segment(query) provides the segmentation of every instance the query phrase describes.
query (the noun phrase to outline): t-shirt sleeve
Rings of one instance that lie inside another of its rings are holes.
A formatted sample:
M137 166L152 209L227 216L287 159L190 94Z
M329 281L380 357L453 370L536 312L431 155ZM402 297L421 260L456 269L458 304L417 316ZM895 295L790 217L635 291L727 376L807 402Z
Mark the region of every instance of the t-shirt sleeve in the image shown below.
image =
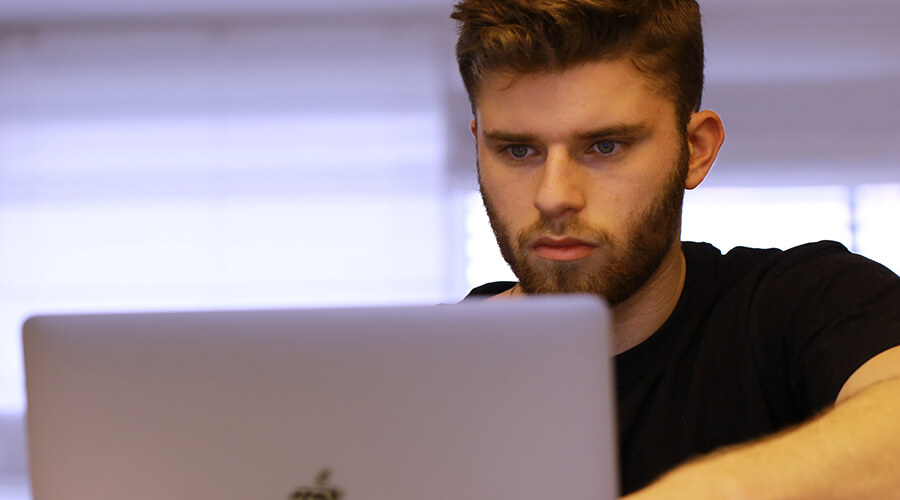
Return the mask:
M837 243L819 243L796 248L785 253L785 259L771 269L766 283L760 287L763 306L772 314L764 314L772 324L764 325L766 331L777 332L786 355L788 383L795 400L805 401L808 411L816 412L832 405L847 379L863 364L876 355L892 347L900 345L900 278L884 266L848 251Z

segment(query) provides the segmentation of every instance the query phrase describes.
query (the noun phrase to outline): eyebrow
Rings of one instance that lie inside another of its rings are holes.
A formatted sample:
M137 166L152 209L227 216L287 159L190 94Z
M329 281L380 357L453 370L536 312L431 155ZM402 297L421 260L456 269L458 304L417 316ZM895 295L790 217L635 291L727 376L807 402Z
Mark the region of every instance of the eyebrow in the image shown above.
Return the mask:
M596 138L609 137L634 136L640 136L647 132L650 128L648 124L641 122L636 123L624 124L598 128L579 133L575 136L581 140L588 140ZM486 130L483 134L487 141L498 142L518 143L519 142L525 143L534 142L537 137L531 134L510 132L499 130Z

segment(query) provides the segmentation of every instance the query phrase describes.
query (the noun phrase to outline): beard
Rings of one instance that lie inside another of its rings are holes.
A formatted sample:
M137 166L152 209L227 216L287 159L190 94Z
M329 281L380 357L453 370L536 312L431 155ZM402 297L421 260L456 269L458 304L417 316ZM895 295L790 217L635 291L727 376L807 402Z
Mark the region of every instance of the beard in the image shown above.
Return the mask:
M681 213L689 160L689 150L684 140L676 164L649 206L628 220L626 235L619 241L605 230L588 226L577 217L557 222L543 215L536 223L518 233L515 247L507 224L501 218L484 187L479 174L479 186L488 217L503 257L520 281L520 286L526 294L586 293L600 296L613 306L626 300L643 287L659 267L680 233ZM581 260L562 262L534 258L529 252L533 241L548 234L570 236L597 246L592 253L606 255L603 263L597 263L589 257Z

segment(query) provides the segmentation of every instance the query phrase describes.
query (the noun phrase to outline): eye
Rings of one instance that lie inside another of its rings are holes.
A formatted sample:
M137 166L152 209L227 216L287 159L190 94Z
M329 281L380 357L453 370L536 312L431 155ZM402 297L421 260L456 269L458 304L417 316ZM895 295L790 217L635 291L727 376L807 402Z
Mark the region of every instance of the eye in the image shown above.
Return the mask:
M514 157L518 159L524 158L528 155L529 151L529 147L524 145L514 145L507 148L510 154Z
M619 145L616 141L608 140L604 140L596 143L592 146L592 149L597 152L604 155L609 155L613 153L618 149Z

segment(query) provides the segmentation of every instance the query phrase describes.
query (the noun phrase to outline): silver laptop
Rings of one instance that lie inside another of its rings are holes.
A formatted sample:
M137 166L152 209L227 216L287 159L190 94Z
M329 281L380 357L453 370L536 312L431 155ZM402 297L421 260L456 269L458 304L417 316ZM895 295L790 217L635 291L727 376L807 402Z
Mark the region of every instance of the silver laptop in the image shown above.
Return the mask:
M613 500L618 492L607 309L598 300L587 297L556 297L496 303L380 308L48 316L31 318L24 326L30 465L35 500L78 499L234 499L457 500L461 498L522 499L567 498Z

